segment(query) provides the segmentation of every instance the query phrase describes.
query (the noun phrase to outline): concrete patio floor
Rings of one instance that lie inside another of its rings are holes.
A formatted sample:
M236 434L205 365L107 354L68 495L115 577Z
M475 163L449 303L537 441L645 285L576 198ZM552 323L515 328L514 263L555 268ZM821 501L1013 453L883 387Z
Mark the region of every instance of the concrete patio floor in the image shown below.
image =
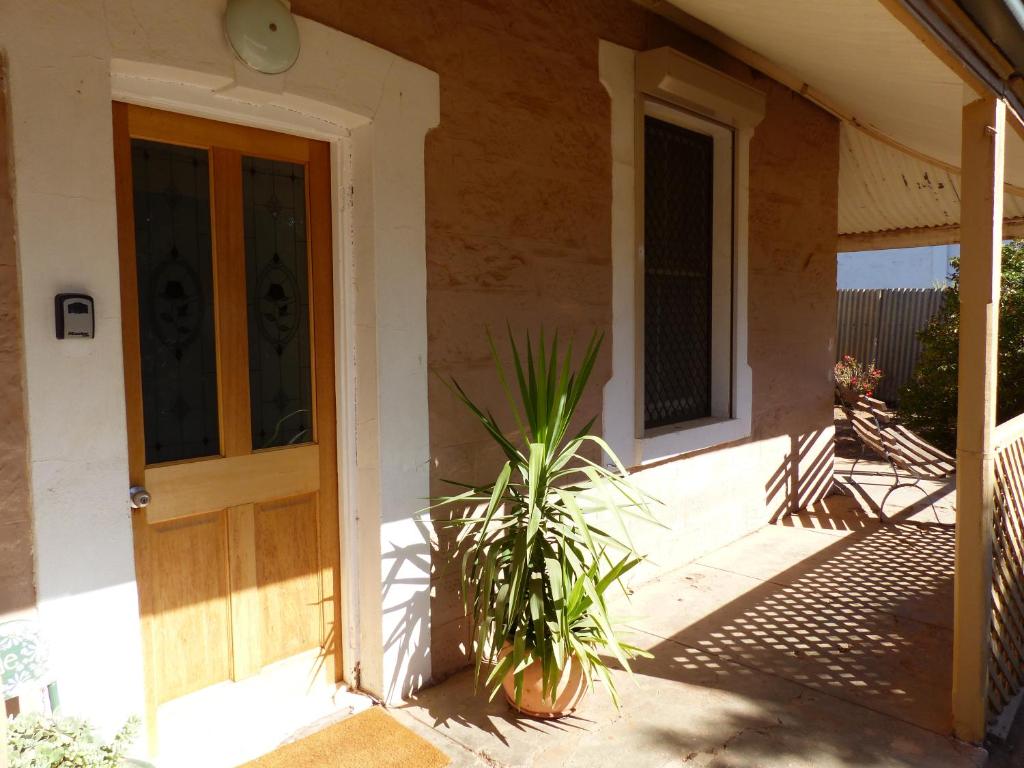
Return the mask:
M855 476L865 496L833 496L805 512L786 517L657 580L641 585L619 609L635 633L633 640L656 658L637 662L632 681L623 671L615 674L624 705L618 713L600 689L592 692L575 716L555 723L515 717L503 702L474 693L471 672L464 672L419 694L409 705L394 711L401 721L448 752L455 766L666 766L815 766L981 766L986 752L950 739L950 670L954 528L936 523L932 511L886 505L891 516L912 520L882 526L870 510L879 490L869 474Z

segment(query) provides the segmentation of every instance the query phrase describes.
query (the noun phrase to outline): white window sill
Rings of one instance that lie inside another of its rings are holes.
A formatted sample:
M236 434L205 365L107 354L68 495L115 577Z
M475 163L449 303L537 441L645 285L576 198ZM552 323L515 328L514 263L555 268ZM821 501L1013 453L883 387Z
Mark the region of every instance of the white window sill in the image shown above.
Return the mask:
M646 464L701 450L748 437L752 434L750 420L734 418L726 419L711 417L648 431L643 438L636 440L640 464Z

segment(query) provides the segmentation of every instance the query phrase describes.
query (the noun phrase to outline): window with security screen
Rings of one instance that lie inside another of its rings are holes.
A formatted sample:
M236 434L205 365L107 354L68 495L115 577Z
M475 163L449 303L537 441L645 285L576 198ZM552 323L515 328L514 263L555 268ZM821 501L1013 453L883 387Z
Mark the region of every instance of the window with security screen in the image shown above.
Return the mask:
M643 408L645 430L713 416L714 337L715 199L715 137L648 115L644 118L643 225L644 229L643 350L644 395Z

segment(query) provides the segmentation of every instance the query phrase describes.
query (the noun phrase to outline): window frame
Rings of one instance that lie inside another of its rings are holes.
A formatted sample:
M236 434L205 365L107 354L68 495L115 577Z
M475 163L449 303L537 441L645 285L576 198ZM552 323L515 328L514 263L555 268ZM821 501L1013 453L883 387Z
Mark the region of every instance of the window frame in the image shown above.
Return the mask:
M636 313L637 394L636 401L638 431L642 438L651 438L733 418L733 336L735 251L733 234L735 217L735 132L732 127L657 99L643 96L637 135L638 162L637 167L637 290ZM646 210L645 191L646 154L644 144L645 120L650 117L710 137L713 143L711 287L709 324L710 346L710 415L652 427L646 426L646 366L645 345L646 323L645 214Z
M612 375L605 386L602 419L606 442L627 465L638 467L746 439L752 435L752 374L748 361L748 244L750 139L765 113L766 96L762 91L668 47L639 52L604 40L599 43L599 75L611 102L612 197ZM644 425L643 388L642 308L644 283L642 266L643 199L643 121L649 102L729 129L733 133L732 204L731 241L732 253L729 384L717 391L728 396L728 409L718 401L711 417L646 430Z

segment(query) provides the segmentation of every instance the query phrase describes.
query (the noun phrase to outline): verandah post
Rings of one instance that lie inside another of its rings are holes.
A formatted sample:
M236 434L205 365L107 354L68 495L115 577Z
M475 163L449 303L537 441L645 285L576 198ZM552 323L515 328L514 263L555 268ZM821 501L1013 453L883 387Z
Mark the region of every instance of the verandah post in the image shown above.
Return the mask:
M958 428L957 451L957 512L954 609L953 708L954 732L962 740L979 743L985 736L990 643L994 480L993 434L995 419L1004 168L1005 103L995 97L987 96L965 105L962 116L962 155Z

